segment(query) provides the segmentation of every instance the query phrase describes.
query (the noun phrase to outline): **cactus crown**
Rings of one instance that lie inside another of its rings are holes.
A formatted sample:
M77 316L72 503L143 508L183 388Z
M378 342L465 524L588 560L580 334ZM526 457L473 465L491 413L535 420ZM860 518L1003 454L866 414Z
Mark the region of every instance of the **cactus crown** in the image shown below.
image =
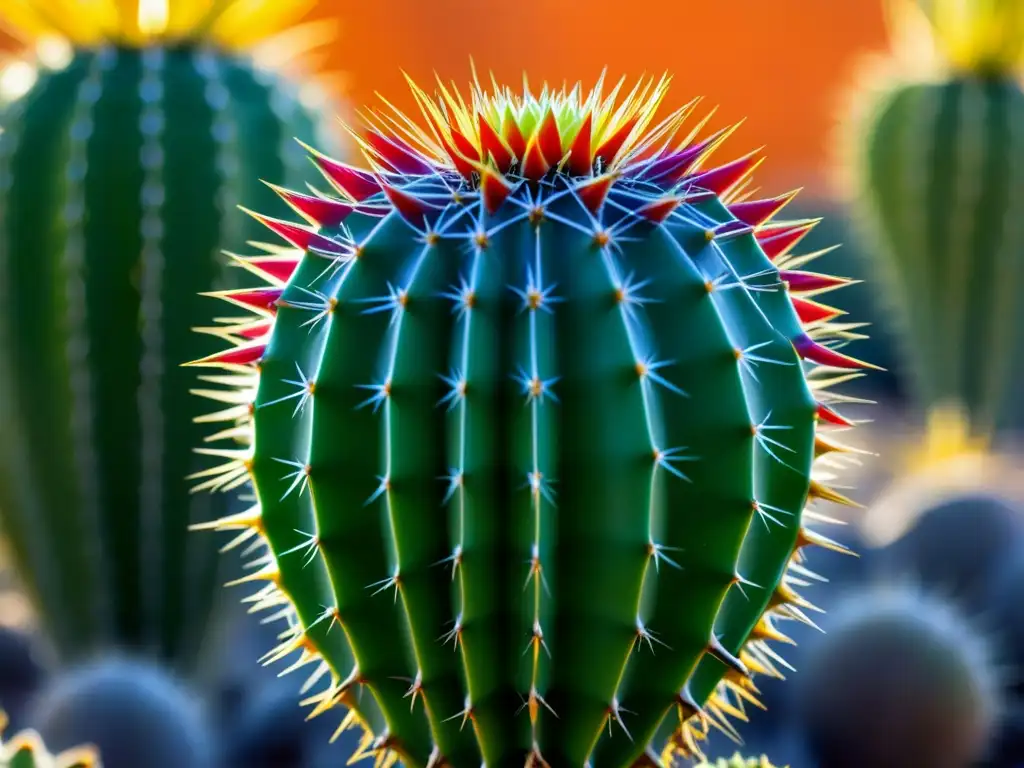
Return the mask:
M479 176L484 187L501 184L497 176L538 180L550 171L573 176L587 176L593 171L613 171L662 141L669 141L696 103L696 99L672 114L653 131L647 132L670 83L668 77L637 82L626 98L619 97L625 81L623 77L607 96L603 94L604 75L588 94L579 85L555 91L545 84L536 96L524 77L522 95L493 83L493 92L485 92L475 74L469 104L453 85L450 90L438 79L441 99L436 102L411 80L411 88L429 130L415 126L388 104L390 114L372 113L363 115L372 130L367 140L355 135L370 160L379 170L418 171L411 160L396 164L394 142L383 138L396 133L437 170L450 169L470 181Z
M81 0L0 0L0 15L19 38L36 39L56 34L76 46L87 46L110 43L131 47L141 47L158 42L169 43L206 40L226 49L240 50L267 39L289 26L315 4L310 0L98 0L84 4Z

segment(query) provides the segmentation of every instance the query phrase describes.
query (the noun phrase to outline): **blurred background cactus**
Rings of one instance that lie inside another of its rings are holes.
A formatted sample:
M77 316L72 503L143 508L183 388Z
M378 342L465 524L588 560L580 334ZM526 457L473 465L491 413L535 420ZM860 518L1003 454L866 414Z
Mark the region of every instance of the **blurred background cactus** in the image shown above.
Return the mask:
M337 115L304 58L332 38L330 23L294 26L312 2L198 2L163 0L84 5L73 0L0 1L0 19L25 40L22 58L9 63L0 79L4 100L0 113L0 419L0 521L17 571L62 662L74 661L103 649L129 649L193 671L225 576L215 554L222 540L188 535L188 524L208 518L227 496L191 495L185 477L197 467L193 450L206 433L190 390L203 385L179 366L205 344L191 329L208 318L200 292L239 284L243 270L225 269L222 251L242 248L255 234L235 207L281 204L263 181L303 186L315 173L295 139L334 145L325 125Z
M1001 710L1001 674L996 656L986 637L954 606L906 587L866 589L833 606L833 620L826 635L809 648L803 671L798 677L800 722L806 732L814 764L819 768L903 768L910 765L957 768L974 764L988 748Z
M1017 290L1024 273L1024 228L1020 211L1024 205L1024 97L1018 75L1024 60L1024 5L1013 0L895 0L887 2L893 29L893 51L864 73L853 94L847 141L854 205L881 279L874 281L898 327L904 367L912 383L917 403L927 413L962 413L965 440L982 445L999 436L1012 438L1024 424L1024 404L1015 385L1024 373L1024 307Z
M89 663L55 679L39 693L28 719L50 749L64 750L85 742L95 746L102 758L104 768L215 768L216 749L209 717L200 701L159 665L122 658L111 657Z

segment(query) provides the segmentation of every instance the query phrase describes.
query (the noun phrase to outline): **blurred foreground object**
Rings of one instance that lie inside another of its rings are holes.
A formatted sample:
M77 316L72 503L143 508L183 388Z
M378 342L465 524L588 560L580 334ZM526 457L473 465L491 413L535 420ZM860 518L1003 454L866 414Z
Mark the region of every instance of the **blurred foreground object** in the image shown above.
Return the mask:
M885 585L850 594L833 612L829 631L811 646L796 684L799 714L818 768L903 768L922 765L931 768L967 768L988 749L1000 711L1002 693L991 647L958 609L913 588Z
M435 98L413 84L424 125L389 109L369 114L360 142L366 169L312 154L338 193L329 201L286 190L282 195L310 225L258 217L294 248L276 259L254 258L267 286L224 297L254 308L230 347L195 364L225 369L236 385L213 397L251 405L249 445L227 447L209 485L216 490L253 481L259 503L210 527L240 530L268 544L246 581L260 585L253 606L288 618L288 628L270 661L301 653L290 669L310 664L314 714L344 708L343 725L363 732L362 752L384 765L680 765L713 724L731 733L758 699L753 675L777 675L781 620L805 620L803 555L809 545L846 551L819 532L820 503L853 504L831 487L852 451L834 439L835 428L849 426L833 388L867 365L831 348L849 329L819 297L847 281L804 269L814 257L793 252L815 222L777 217L794 194L755 199L749 187L757 153L715 163L730 129L704 136L686 123L697 101L656 120L668 81L649 79L631 89L511 89L474 83L468 98L442 84Z
M737 753L730 758L721 758L713 762L702 762L694 766L694 768L775 768L766 756L746 758L739 753Z
M208 435L190 390L198 381L179 364L217 346L192 331L209 316L201 292L242 284L240 269L225 270L222 250L239 250L255 235L235 207L281 204L260 180L301 186L316 174L295 138L333 145L321 127L315 77L300 90L278 67L313 77L308 56L332 37L323 26L288 26L312 5L312 0L83 2L71 0L0 0L0 19L26 41L25 58L6 64L0 83L0 327L0 524L14 551L12 560L62 661L81 658L98 649L132 648L190 669L194 665L225 576L218 568L218 540L188 534L188 524L230 509L223 496L190 495L187 476L199 467L193 449Z
M1024 221L1024 103L1018 72L1024 60L1024 3L1005 0L929 0L926 14L914 0L887 0L893 44L890 54L869 59L851 97L844 147L850 194L879 266L879 289L900 330L904 360L919 404L940 429L951 412L963 417L965 448L985 449L993 440L1016 437L1024 423L1024 400L1018 392L1024 369Z
M3 734L7 724L6 715L0 710L0 768L103 768L95 749L90 746L77 746L55 756L50 754L40 738L37 732L29 730L20 731L8 740Z

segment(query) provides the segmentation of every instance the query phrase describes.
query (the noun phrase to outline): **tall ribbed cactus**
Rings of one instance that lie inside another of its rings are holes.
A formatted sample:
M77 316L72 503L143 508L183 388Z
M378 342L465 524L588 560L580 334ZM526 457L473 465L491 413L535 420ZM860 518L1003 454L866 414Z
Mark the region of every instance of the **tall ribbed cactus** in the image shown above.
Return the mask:
M1017 287L1024 278L1024 98L1017 69L1024 63L1024 5L1013 0L900 0L889 3L897 32L893 53L874 65L853 93L854 105L846 147L858 207L886 275L880 286L898 322L920 404L928 411L963 410L969 436L986 440L1001 432L1024 428L1024 401L1016 390L1024 369L1024 301L1019 300Z
M186 476L196 469L193 447L207 434L190 388L198 386L194 374L179 367L203 345L192 328L208 319L198 293L239 283L223 266L222 250L243 249L255 232L240 225L235 206L280 202L261 181L300 184L315 172L293 137L314 140L317 121L295 87L248 56L250 42L304 7L294 2L254 9L252 3L138 3L118 4L127 15L109 17L73 1L0 2L0 12L32 36L47 26L69 40L69 54L58 68L36 65L34 85L0 111L0 518L21 575L61 656L71 659L99 647L134 647L188 664L193 659L224 577L217 574L217 542L188 535L189 522L209 518L214 498L190 494ZM24 75L25 62L10 71Z
M443 85L439 103L414 86L426 128L395 112L372 116L366 134L354 132L371 170L347 166L314 151L313 158L340 195L330 199L283 190L281 194L312 226L256 215L294 247L291 253L247 260L269 285L224 296L258 315L233 329L236 345L197 362L229 370L239 407L221 417L254 432L252 444L208 451L225 459L206 484L220 489L254 481L258 504L214 525L258 534L269 546L246 581L265 582L256 604L290 618L288 635L271 659L299 652L330 684L311 699L320 713L340 704L349 710L343 724L365 728L364 753L410 766L620 766L670 763L692 750L710 721L731 732L727 717L757 698L751 674L776 672L774 616L804 617L790 563L808 543L843 548L807 529L809 500L847 501L811 475L815 458L841 451L818 427L844 422L824 390L839 370L864 365L823 345L845 328L831 322L840 312L807 297L844 280L800 270L789 252L815 222L772 220L792 196L745 200L742 191L758 161L754 153L713 169L706 162L728 133L678 139L693 102L651 126L668 85L644 82L625 98L576 89L535 93L474 87L470 101Z

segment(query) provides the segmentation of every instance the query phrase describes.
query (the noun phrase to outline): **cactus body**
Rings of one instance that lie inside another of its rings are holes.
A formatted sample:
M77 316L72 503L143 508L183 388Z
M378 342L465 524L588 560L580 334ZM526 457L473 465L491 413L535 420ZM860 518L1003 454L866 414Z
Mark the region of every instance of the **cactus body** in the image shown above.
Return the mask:
M893 57L884 76L873 73L860 94L849 147L856 180L856 204L887 279L881 284L898 325L918 402L928 412L953 406L965 412L971 437L987 439L1024 427L1024 407L1015 385L1024 371L1024 306L1015 289L1024 272L1024 222L1018 214L1024 204L1024 92L1008 58L1010 36L1024 37L1017 3L964 3L939 0L928 4L935 30L924 24L917 37L936 35L941 57L925 71L919 71L918 61ZM953 23L950 13L967 13Z
M49 753L36 731L24 730L15 734L10 740L4 739L2 731L6 725L6 716L0 710L0 768L102 768L95 749L87 746L76 747L54 756Z
M651 82L619 104L594 93L486 94L476 85L470 105L448 91L445 115L416 87L431 132L375 127L359 138L376 174L313 155L340 195L330 200L281 191L316 227L257 217L295 246L290 254L248 262L269 280L266 289L228 293L225 298L258 311L231 348L197 362L232 370L241 402L251 402L253 444L216 453L228 459L205 484L215 489L253 480L259 504L219 525L259 533L269 547L249 581L266 582L256 605L290 615L290 630L274 659L298 650L330 684L313 698L320 712L339 704L350 709L345 722L366 728L364 752L409 765L660 765L691 751L699 722L721 721L756 699L749 675L775 669L763 642L774 634L769 615L803 615L786 567L806 543L833 544L806 529L808 500L846 501L811 476L815 457L838 450L816 427L842 418L817 402L829 380L808 372L818 363L848 369L863 365L825 346L836 311L800 296L800 290L841 285L842 280L784 269L791 248L814 222L767 223L789 198L741 202L739 190L757 163L753 154L714 169L704 166L721 139L672 141L692 105L647 131L665 87Z
M0 418L5 426L0 449L0 522L15 552L18 569L61 656L70 660L100 647L134 647L188 665L202 639L222 577L217 574L216 540L189 537L188 524L207 517L219 499L190 495L186 476L196 468L193 448L206 432L191 420L202 415L189 391L197 380L179 367L203 341L191 330L205 319L200 292L238 283L241 270L224 270L220 251L239 249L256 234L234 216L235 205L280 202L260 180L297 183L311 179L302 150L293 138L314 139L317 121L286 80L211 42L188 39L131 45L116 40L76 49L65 68L41 70L36 85L0 113Z

